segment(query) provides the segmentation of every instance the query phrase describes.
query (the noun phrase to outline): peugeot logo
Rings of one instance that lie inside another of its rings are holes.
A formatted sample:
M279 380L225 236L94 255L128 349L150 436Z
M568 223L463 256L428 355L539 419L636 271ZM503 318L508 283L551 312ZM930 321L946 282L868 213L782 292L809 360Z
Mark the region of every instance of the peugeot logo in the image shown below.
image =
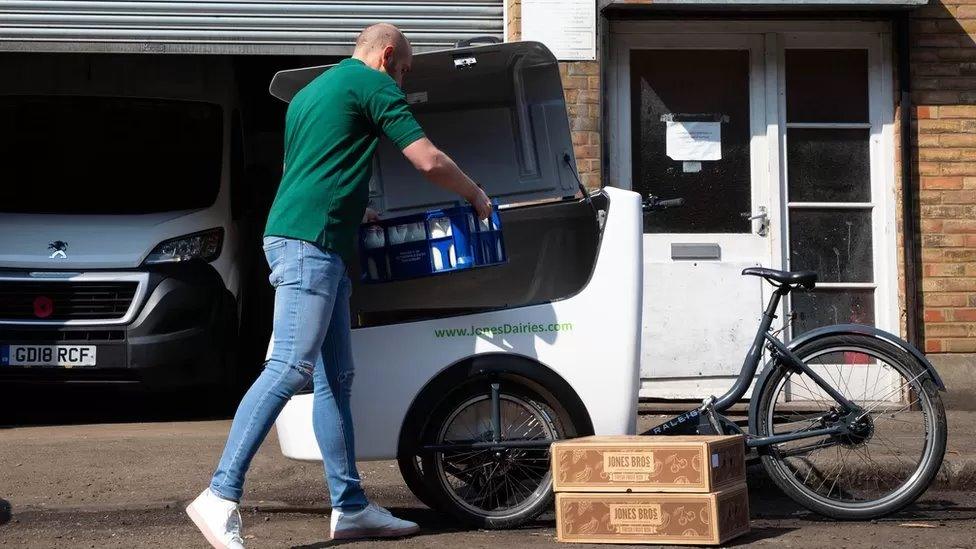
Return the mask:
M54 311L54 302L49 296L38 296L33 300L34 313L37 318L46 318L51 316Z
M53 251L49 257L51 259L67 259L66 251L68 244L63 241L57 240L49 243L48 249Z

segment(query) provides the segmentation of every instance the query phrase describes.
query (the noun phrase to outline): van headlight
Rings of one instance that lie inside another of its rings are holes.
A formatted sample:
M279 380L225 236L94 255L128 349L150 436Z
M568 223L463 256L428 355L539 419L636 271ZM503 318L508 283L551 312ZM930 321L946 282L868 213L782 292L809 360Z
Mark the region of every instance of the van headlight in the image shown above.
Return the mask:
M215 260L220 254L222 246L223 234L223 228L217 228L209 230L191 234L168 240L161 243L148 255L143 263L148 265L180 262L198 259L208 262Z

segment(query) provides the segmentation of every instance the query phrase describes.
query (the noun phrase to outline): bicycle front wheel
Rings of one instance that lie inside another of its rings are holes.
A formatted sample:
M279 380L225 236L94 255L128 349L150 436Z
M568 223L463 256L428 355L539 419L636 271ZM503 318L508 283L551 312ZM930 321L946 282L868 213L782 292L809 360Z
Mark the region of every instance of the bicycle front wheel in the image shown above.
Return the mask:
M895 512L917 499L935 479L944 457L947 430L944 406L936 388L926 371L915 358L872 337L859 334L839 334L815 340L793 351L824 380L861 409L850 433L801 439L762 448L762 461L769 475L786 494L808 509L833 518L849 520L873 519ZM779 367L771 375L758 397L758 435L765 436L815 430L836 424L842 415L841 406L806 374Z

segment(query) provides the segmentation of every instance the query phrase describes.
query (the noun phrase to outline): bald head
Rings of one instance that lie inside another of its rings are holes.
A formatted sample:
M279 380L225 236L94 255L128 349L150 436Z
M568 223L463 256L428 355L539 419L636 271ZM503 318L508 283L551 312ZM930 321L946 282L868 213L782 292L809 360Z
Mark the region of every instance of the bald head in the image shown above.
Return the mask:
M388 73L402 87L403 76L409 71L412 60L412 50L409 43L401 31L394 25L387 23L378 23L365 28L359 35L356 41L353 57L362 61L367 65L377 70Z
M358 56L358 54L367 54L377 49L381 49L387 46L392 46L397 49L402 49L405 54L409 50L410 45L400 30L394 25L387 23L378 23L365 28L357 38L355 47L354 56Z

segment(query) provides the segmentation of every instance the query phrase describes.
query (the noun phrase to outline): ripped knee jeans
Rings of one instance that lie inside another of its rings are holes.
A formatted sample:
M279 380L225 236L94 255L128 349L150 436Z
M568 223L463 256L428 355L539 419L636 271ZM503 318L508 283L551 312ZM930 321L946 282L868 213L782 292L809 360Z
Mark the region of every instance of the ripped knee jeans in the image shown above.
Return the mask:
M311 414L314 434L321 453L333 508L353 510L368 504L355 463L354 431L350 403L354 368L351 344L349 300L352 287L340 256L311 243L278 237L267 237L264 242L264 251L271 270L270 281L275 288L274 321L272 339L263 371L244 396L236 412L224 450L209 488L221 498L239 501L243 492L244 478L251 461L283 407L292 396L311 382L314 389Z

